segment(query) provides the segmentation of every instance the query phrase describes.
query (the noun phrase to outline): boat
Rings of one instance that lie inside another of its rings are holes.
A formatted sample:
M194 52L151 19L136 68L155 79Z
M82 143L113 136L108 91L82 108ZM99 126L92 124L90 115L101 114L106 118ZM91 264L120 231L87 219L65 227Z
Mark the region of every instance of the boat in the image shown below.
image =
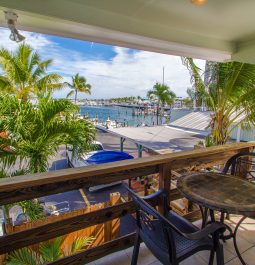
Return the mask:
M73 157L73 151L72 146L67 146L66 155L68 162L69 167L74 167L72 168L79 167L84 166L84 165L83 161L87 159L91 156L95 154L95 153L99 151L103 151L104 149L104 148L101 142L95 141L94 140L89 151L84 153L77 158Z
M109 116L107 120L106 119L105 127L108 129L117 128L117 124L116 121L110 120Z
M106 163L120 161L129 159L133 159L134 157L124 152L109 150L104 150L102 144L98 142L95 142L95 146L98 150L85 153L78 158L76 158L76 159L72 157L67 160L69 160L69 164L73 167L81 167L85 166L101 164ZM122 183L122 181L116 181L111 183L107 184L98 185L90 187L89 190L90 192L94 192L105 188L117 185ZM72 156L71 150L69 153L69 157Z
M118 151L98 151L93 155L89 157L90 158L84 160L85 163L89 165L94 165L106 163L113 162L121 161L122 160L132 159L135 158L127 153ZM90 187L89 190L90 192L94 192L105 188L117 185L122 183L122 181L117 181L107 184L98 185Z

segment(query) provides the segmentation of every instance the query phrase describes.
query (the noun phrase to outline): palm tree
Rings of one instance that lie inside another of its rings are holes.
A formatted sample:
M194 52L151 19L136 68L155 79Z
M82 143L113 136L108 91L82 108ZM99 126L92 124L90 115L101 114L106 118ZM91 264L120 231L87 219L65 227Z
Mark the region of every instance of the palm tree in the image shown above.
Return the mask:
M79 252L94 241L94 237L79 237L75 238L71 245L65 245L64 251L61 249L64 239L63 237L59 237L54 240L40 243L39 248L39 253L29 248L23 248L13 252L9 256L9 260L6 265L42 265L49 262L55 261L59 259Z
M10 94L15 94L20 99L26 101L30 97L35 95L38 93L43 93L63 88L64 84L60 75L53 73L47 74L46 71L48 67L52 65L52 60L41 60L39 54L32 49L29 45L24 43L19 45L18 49L14 53L4 48L0 49L0 66L2 70L2 74L0 76L0 91L4 92L8 92Z
M85 77L81 76L79 76L78 72L76 75L72 77L72 84L66 83L72 90L68 93L67 97L69 97L74 94L75 94L74 100L75 98L75 104L77 100L77 96L78 92L82 92L84 93L91 94L91 85L87 83L87 81Z
M26 169L31 173L47 171L48 167L48 159L56 154L59 146L69 144L73 146L74 155L78 155L88 149L95 136L95 130L93 125L88 121L78 119L75 115L78 111L78 107L66 99L54 99L49 95L46 97L39 97L37 107L28 101L20 101L17 97L8 95L0 95L0 114L1 120L0 127L0 131L8 132L7 136L0 138L0 160L4 167L11 166L19 161L20 169Z
M199 86L203 94L203 99L207 106L213 113L211 117L210 127L211 129L211 136L215 145L225 144L228 140L232 131L239 126L250 126L255 124L255 112L253 111L255 108L255 65L237 62L219 63L213 63L206 70L211 72L209 74L210 78L207 82L207 86L202 80L202 77L198 75L193 61L190 57L189 60L185 60L190 71L193 81L196 76L199 81Z
M166 85L164 84L157 83L153 86L153 90L148 91L147 96L149 97L147 98L155 97L157 100L157 126L159 123L158 121L159 117L159 112L160 106L162 109L164 105L167 104L170 106L173 104L174 100L176 97L175 93Z
M199 68L194 62L192 58L182 57L182 61L189 71L191 77L190 81L193 86L192 88L188 88L187 91L187 93L190 98L193 102L193 105L194 109L203 105L203 100L205 96L205 86L206 88L204 81L202 77L202 69Z

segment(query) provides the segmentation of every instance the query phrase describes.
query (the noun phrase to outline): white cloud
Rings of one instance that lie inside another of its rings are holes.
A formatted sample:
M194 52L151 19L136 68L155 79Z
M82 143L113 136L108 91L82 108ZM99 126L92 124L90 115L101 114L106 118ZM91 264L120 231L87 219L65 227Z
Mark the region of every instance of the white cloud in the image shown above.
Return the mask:
M27 32L22 31L21 34L26 37L26 43L27 43L33 47L34 49L39 50L43 49L47 47L51 47L55 44L52 42L45 36L44 35L35 33ZM9 39L10 31L9 29L4 28L0 28L0 33L1 39L0 46L3 47L7 48L11 50L15 50L18 46L19 44Z
M185 96L187 87L191 87L189 73L182 63L180 57L161 54L144 51L131 51L125 48L114 47L116 54L111 60L97 59L89 59L83 54L75 50L75 46L71 49L67 49L52 41L46 36L41 34L22 32L26 37L26 42L39 51L44 58L54 58L54 65L50 70L58 72L64 75L65 79L69 81L71 76L77 73L86 77L88 82L92 85L92 96L80 94L80 98L105 98L138 95L145 96L147 91L152 88L156 81L162 82L162 78L163 66L165 69L165 83L170 86L173 91L179 96ZM8 30L0 29L1 39L1 45L5 47L13 49L17 47L17 44L9 40L9 34ZM59 91L54 94L58 97L65 97L68 91ZM198 65L202 68L204 68L205 61L197 60Z

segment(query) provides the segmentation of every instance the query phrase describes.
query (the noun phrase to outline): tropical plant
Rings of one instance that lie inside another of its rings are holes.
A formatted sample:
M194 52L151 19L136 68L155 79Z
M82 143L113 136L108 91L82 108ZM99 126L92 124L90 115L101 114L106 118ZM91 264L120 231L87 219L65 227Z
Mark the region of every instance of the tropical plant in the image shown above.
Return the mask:
M212 111L210 126L211 130L211 136L214 144L218 145L225 144L229 139L231 133L236 127L241 126L249 127L255 124L255 65L237 62L217 63L210 64L208 69L210 78L206 83L208 84L202 83L202 77L199 78L195 65L192 59L188 57L188 60L184 59L190 71L193 80L199 80L199 85L198 85L203 93L203 97L208 109Z
M5 48L0 48L0 65L2 72L0 76L0 92L7 92L10 94L15 94L20 99L24 101L28 100L31 97L33 97L39 93L43 93L63 88L62 77L55 73L51 73L47 74L46 70L52 64L52 60L41 60L39 54L32 49L33 48L28 45L24 43L19 45L17 50L14 53Z
M32 200L27 200L19 202L18 204L21 206L24 213L26 215L30 218L29 219L33 221L34 220L41 219L39 218L45 217L45 213L43 208L36 199Z
M95 136L95 130L93 125L88 121L76 118L76 114L79 110L77 106L66 99L53 99L50 95L38 98L37 107L28 101L20 101L17 97L8 95L0 95L0 115L1 119L0 130L8 133L5 137L0 137L0 157L3 167L13 166L15 162L19 162L19 169L26 169L31 173L47 171L48 167L48 159L57 153L59 146L69 144L73 146L74 157L88 149Z
M12 252L9 256L9 260L6 265L42 265L49 262L55 261L59 259L79 252L94 241L94 237L78 237L73 240L72 244L68 245L65 245L64 249L60 247L62 247L63 242L64 238L60 237L52 241L48 241L39 245L39 251L37 252L29 248L23 248L19 250Z
M72 96L74 93L74 97L75 103L77 102L77 98L78 92L82 92L84 93L91 94L91 85L87 83L87 81L85 77L81 76L80 77L78 73L76 75L72 77L72 83L66 83L69 88L70 86L71 90L66 97L68 97Z
M23 212L27 215L30 220L35 220L39 219L45 215L43 208L39 203L37 199L33 199L35 200L28 200L19 202L14 204L10 204L2 206L3 208L4 206L4 211L7 215L9 212L10 208L16 204L20 205L22 208ZM0 178L4 178L18 176L27 174L27 172L25 169L13 171L8 173L3 169L1 169L0 172Z
M182 61L189 71L190 75L191 76L190 81L193 86L192 87L187 89L187 93L189 97L193 102L194 104L194 108L203 106L202 105L206 90L205 89L205 84L202 76L203 74L202 69L197 66L192 58L184 57L182 57Z
M170 107L173 104L174 100L176 97L175 93L166 85L164 84L157 83L153 86L153 90L149 90L147 94L148 98L155 97L157 100L157 125L159 124L159 120L160 108L163 108L167 103Z
M183 99L183 105L188 108L192 108L193 106L194 101L189 97L187 97Z

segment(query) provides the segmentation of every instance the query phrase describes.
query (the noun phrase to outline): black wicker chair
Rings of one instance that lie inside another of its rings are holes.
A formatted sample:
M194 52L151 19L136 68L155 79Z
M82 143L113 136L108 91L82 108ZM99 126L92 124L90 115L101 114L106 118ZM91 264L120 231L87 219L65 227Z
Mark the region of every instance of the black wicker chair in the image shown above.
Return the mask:
M255 179L255 153L249 152L245 153L240 153L235 155L229 159L226 163L224 168L222 172L224 174L230 173L232 175L237 176L241 176L245 177L249 180L254 181Z
M136 265L141 241L143 241L148 248L161 263L171 265L177 265L182 261L200 251L205 250L209 250L210 252L209 265L213 264L214 254L216 251L217 265L223 265L224 261L223 248L219 241L219 233L222 233L225 229L225 225L218 223L213 223L200 230L195 226L169 209L167 202L167 192L163 190L160 190L152 195L142 198L138 197L134 191L126 187L129 192L136 207L136 219L137 227L136 238L131 265ZM162 197L165 207L165 215L163 216L158 213L146 200L151 200Z
M239 153L230 158L226 163L224 168L222 172L224 174L230 174L234 176L245 177L248 181L255 182L255 153L253 152L246 152L244 153ZM246 264L246 263L242 257L242 256L237 245L237 236L238 230L243 221L248 217L244 216L237 222L235 229L234 230L234 231L226 226L227 230L229 230L229 235L234 238L233 239L234 246L237 254L242 264ZM221 213L221 222L223 223L225 219L225 213ZM229 215L227 213L226 215L227 219L229 219Z

